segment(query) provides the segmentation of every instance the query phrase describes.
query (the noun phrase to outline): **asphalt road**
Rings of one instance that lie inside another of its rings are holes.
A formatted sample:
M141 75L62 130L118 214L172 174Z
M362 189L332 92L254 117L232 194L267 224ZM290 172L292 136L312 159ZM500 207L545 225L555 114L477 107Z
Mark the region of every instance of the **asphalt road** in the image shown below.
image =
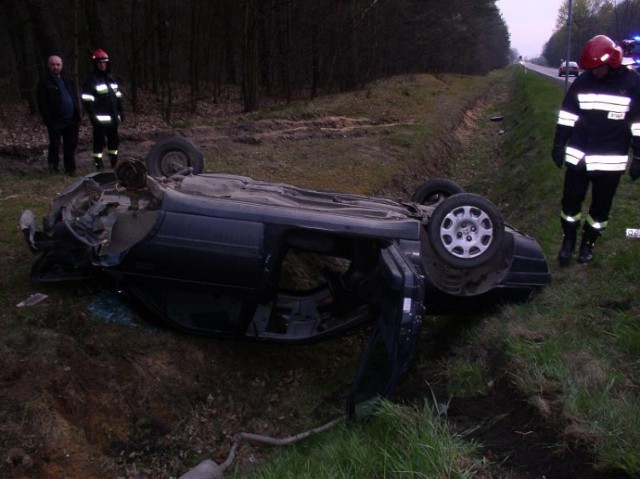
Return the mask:
M519 62L526 71L531 71L549 78L560 83L565 83L565 80L567 80L567 88L573 81L576 77L571 76L567 78L558 76L558 68L552 67L547 67L527 62Z

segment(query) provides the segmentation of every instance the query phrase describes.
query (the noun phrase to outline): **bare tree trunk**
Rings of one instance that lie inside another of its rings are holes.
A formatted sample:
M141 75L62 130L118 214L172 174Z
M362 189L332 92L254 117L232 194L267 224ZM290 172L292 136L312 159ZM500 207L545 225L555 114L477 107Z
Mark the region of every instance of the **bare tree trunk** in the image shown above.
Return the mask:
M282 86L287 102L291 101L292 97L292 57L291 53L293 49L291 35L292 22L291 13L291 7L288 3L282 6L282 13L280 17L278 36L279 54L279 61Z
M131 55L131 64L129 69L130 81L130 86L129 97L131 101L133 111L138 112L138 85L140 62L139 60L140 50L137 44L137 33L136 23L138 20L138 0L131 0L131 29L129 38Z
M37 49L43 59L47 57L51 54L60 52L60 38L56 29L56 22L51 22L51 13L48 4L43 4L37 0L26 0L25 3L31 19L33 31Z
M315 21L311 27L311 87L310 96L313 100L317 95L320 81L320 60L321 52L320 54L319 36L320 34L318 25Z
M189 71L188 75L190 87L190 109L192 112L196 112L197 103L199 66L198 57L199 23L198 19L199 15L198 0L191 0L190 5L190 21L189 44Z
M225 36L226 42L225 42L226 78L228 82L234 84L237 82L235 52L234 46L236 39L234 28L233 4L231 3L235 0L228 0L225 6L226 13L225 16Z
M18 79L17 86L20 98L27 101L31 113L35 113L37 109L33 92L35 86L36 78L34 74L34 70L29 68L30 59L35 60L27 47L28 29L28 14L23 7L25 5L19 0L9 0L4 3L5 11L8 19L12 19L8 23L9 31L10 47L13 52L13 56L16 60L15 67ZM4 65L8 69L10 65Z
M163 118L167 123L171 123L173 100L173 95L171 81L171 50L173 31L175 27L175 21L169 22L170 17L164 10L164 8L159 8L157 12L157 24L159 25L157 38L158 46L158 56L165 61L163 67L158 69L159 75L158 74L161 96L161 109Z
M244 109L248 112L256 109L258 105L258 60L256 14L256 4L257 0L244 0L243 22L244 26L242 57L243 72L242 79L242 89L244 105Z
M96 0L85 0L85 16L87 24L87 30L90 44L89 49L104 48L105 44L105 36L101 18L101 13L99 7L99 2Z
M67 59L67 64L69 68L68 72L71 72L71 76L78 87L81 85L79 66L80 34L80 17L81 13L80 4L80 0L74 0L74 9L73 40L71 44L72 45L71 58Z

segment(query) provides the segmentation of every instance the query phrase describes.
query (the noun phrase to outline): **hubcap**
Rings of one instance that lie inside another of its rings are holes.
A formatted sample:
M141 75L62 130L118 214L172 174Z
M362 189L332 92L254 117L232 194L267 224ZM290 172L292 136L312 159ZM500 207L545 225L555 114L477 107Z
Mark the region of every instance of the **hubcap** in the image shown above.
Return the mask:
M478 256L485 252L490 246L493 240L493 225L491 220L485 212L476 207L466 206L462 206L450 212L444 219L441 224L440 231L440 236L442 243L449 253L460 258L473 258Z

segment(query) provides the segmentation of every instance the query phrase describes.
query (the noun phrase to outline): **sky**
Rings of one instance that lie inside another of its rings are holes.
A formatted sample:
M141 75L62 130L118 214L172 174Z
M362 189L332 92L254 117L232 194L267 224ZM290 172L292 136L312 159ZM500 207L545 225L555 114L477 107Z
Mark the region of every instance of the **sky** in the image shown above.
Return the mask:
M510 35L511 47L525 58L534 58L540 56L544 45L549 39L553 33L560 8L564 0L498 0L496 3L507 25Z

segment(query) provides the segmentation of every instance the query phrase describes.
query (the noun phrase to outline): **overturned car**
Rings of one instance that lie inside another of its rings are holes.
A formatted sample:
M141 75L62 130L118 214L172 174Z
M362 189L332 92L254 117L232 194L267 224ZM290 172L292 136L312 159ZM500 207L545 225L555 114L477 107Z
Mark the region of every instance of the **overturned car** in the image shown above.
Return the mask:
M286 343L302 343L322 340L371 323L372 337L350 395L351 404L375 342L383 344L390 366L383 393L389 396L412 358L424 315L475 313L500 303L529 301L551 278L547 264L538 242L504 223L497 208L482 196L463 192L457 184L447 179L431 179L419 186L409 202L301 188L289 185L263 182L236 175L202 173L202 158L196 147L183 138L161 139L144 162L133 159L121 159L112 172L98 172L78 179L55 197L40 230L31 211L24 211L19 223L30 248L37 256L30 275L33 282L58 282L106 276L115 288L153 317L186 332L219 337L239 338Z

